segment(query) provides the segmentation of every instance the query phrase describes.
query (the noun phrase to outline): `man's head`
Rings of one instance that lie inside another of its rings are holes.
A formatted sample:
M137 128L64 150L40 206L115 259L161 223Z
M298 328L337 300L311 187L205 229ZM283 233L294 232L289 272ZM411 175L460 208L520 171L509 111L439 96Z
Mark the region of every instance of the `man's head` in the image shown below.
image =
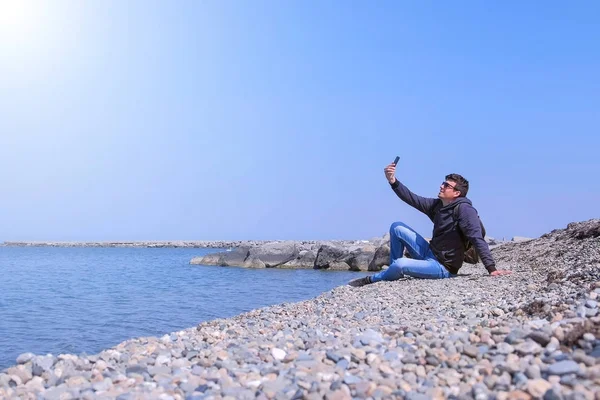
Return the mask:
M438 196L442 201L451 202L460 197L466 197L469 187L469 182L465 178L458 174L450 174L445 177L445 181L440 185L440 190Z

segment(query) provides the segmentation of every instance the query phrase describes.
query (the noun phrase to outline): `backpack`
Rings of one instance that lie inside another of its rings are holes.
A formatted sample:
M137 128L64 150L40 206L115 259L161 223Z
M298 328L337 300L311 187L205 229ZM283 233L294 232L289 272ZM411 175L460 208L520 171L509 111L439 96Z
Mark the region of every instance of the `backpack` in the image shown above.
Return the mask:
M477 264L480 260L479 256L475 248L471 242L464 236L458 225L458 210L460 204L453 209L453 216L456 223L457 230L461 237L465 248L464 257L464 262L471 264ZM483 237L485 238L486 232L483 223L479 220Z

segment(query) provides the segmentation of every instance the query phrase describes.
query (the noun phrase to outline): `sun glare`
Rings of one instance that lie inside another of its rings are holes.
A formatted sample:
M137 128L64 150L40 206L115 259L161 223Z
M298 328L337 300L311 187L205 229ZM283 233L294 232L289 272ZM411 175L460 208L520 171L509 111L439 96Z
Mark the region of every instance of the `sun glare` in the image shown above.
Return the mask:
M18 40L31 31L37 21L35 21L36 11L35 4L33 1L23 0L0 0L0 34L4 40Z

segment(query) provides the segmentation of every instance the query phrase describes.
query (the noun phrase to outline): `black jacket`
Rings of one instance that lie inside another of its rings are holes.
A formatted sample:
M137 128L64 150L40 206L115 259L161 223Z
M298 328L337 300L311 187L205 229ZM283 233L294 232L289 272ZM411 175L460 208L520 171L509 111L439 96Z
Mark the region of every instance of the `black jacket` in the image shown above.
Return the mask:
M444 206L439 198L427 198L416 195L397 180L391 186L400 199L411 206L427 215L434 224L432 238L430 242L430 247L437 260L447 268L449 272L456 274L463 263L465 247L460 232L472 243L489 273L496 271L494 261L488 245L484 240L478 215L470 200L465 197L460 197L448 205ZM454 207L458 207L456 217L454 213Z

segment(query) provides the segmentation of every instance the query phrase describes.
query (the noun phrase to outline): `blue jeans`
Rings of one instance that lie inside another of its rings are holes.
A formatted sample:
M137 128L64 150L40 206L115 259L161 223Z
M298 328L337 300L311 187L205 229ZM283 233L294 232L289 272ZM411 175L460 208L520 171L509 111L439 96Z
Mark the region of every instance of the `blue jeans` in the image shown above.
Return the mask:
M440 279L454 277L443 265L438 262L430 248L429 243L420 235L411 228L400 222L394 222L390 228L390 264L388 269L371 276L372 282L397 280L405 276L427 279ZM405 247L412 258L403 257Z

